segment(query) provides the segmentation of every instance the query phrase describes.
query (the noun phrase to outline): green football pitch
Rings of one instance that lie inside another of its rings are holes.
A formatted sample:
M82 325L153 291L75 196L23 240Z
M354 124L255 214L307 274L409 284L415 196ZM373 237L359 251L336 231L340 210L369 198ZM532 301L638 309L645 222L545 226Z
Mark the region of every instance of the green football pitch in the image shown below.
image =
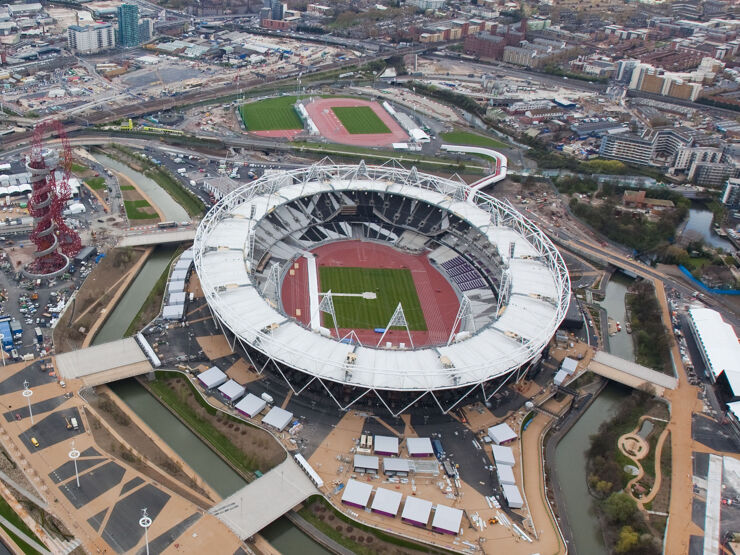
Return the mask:
M333 107L332 110L337 117L350 134L375 134L390 133L390 129L386 125L374 111L368 106L359 106L357 107Z
M411 273L408 269L388 269L320 266L319 271L321 292L362 294L370 291L378 296L374 299L367 299L359 297L332 296L339 328L366 329L385 328L400 301L410 330L427 331L426 324ZM330 315L324 313L324 326L333 328L333 323Z
M240 108L241 116L248 131L253 131L282 130L303 129L303 124L296 111L294 105L297 100L297 96L283 96L275 98L271 98L243 105Z

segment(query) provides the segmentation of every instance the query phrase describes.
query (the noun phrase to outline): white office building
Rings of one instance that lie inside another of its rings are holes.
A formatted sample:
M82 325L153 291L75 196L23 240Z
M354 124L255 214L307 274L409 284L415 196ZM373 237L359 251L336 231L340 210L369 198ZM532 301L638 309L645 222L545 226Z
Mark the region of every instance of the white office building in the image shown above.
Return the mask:
M115 33L113 27L110 23L99 23L95 24L82 26L78 25L73 25L68 28L68 46L74 52L84 54L94 53L110 49L115 47Z

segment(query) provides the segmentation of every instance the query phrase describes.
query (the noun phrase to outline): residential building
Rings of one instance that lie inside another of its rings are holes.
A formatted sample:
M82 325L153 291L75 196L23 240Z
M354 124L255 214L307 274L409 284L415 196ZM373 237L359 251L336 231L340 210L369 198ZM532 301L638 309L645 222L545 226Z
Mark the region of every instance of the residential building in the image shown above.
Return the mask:
M139 9L137 5L129 4L121 4L118 8L118 45L124 47L133 47L140 45L139 28Z
M721 202L731 210L740 210L740 178L732 178L728 179L721 197Z
M688 100L695 101L698 97L703 85L689 81L690 75L666 72L661 69L648 64L639 64L632 72L631 78L629 84L630 89L666 96Z
M150 41L154 36L154 21L150 18L144 18L139 21L139 42L142 43Z
M82 54L90 54L110 49L115 47L115 34L112 24L108 23L99 23L85 26L73 25L68 28L68 47L74 52Z
M740 178L740 164L728 146L687 146L679 149L675 162L668 172L672 175L684 175L687 181L704 186L720 186L729 178Z
M653 157L653 142L631 133L616 134L618 135L609 134L603 135L600 147L599 153L601 157L618 160L629 163L644 165L650 165Z

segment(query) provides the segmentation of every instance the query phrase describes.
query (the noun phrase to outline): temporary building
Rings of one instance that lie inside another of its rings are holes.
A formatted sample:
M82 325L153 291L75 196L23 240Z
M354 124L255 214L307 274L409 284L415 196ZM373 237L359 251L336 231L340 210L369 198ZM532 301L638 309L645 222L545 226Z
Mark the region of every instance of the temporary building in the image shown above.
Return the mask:
M516 439L517 435L509 425L505 422L489 428L488 429L488 435L493 442L498 445L504 444L512 441Z
M561 365L560 370L565 371L568 375L572 375L577 369L578 361L570 357L566 357L563 361Z
M182 270L178 271L173 271L170 277L170 281L185 281L187 278L187 272Z
M228 376L216 366L214 366L209 369L200 373L198 379L206 389L211 389L220 386L228 380Z
M562 385L569 375L565 370L559 370L555 375L553 379L553 383L556 385Z
M399 452L399 441L397 437L391 436L382 436L376 435L374 439L374 452L379 455L390 456L396 456Z
M515 485L516 483L515 475L511 466L503 465L499 465L497 468L497 473L499 481L502 485L506 484Z
M397 515L403 495L399 492L383 488L377 488L371 507L372 511L391 517L395 517Z
M262 399L251 393L249 393L235 405L237 411L251 418L262 412L266 406L267 403Z
M162 318L166 320L180 320L184 317L185 307L183 304L164 305L162 312Z
M496 445L492 445L492 452L495 462L497 466L504 465L513 466L515 463L515 459L513 449L509 447L505 446Z
M186 292L173 292L169 294L168 304L173 305L180 304L184 304L186 299Z
M279 431L283 431L293 417L293 413L278 407L273 407L262 420L263 425L271 426Z
M410 456L415 457L430 457L434 456L434 452L430 438L406 438L406 444L407 450Z
M185 280L170 280L168 287L168 293L170 294L174 292L181 292L185 290Z
M344 504L364 509L367 505L372 491L372 485L352 479L350 479L344 489L341 501Z
M300 453L296 453L294 457L296 461L306 473L314 484L319 488L323 487L324 483L320 476L318 474L308 462Z
M463 514L463 510L441 505L437 505L432 523L432 528L435 532L453 535L457 535L460 530L460 526Z
M403 521L416 526L422 527L426 527L428 522L432 507L432 502L416 497L407 496L402 513L401 517Z
M234 402L236 400L240 398L244 395L246 391L245 387L240 384L232 379L230 379L218 388L219 393L230 402Z
M410 471L409 459L404 459L387 457L383 459L383 473L390 476L396 475L401 476L407 476Z
M379 470L379 458L375 456L356 454L354 456L353 468L355 472L377 474Z
M523 505L523 498L522 498L518 488L516 485L504 484L502 486L502 490L505 497L510 508L515 509L521 508Z

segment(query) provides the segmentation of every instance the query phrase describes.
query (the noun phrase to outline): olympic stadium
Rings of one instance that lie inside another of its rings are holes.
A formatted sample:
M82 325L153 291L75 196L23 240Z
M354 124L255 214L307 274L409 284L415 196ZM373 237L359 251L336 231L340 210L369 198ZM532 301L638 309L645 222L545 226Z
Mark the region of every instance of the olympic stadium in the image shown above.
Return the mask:
M198 228L194 243L194 263L208 306L233 348L241 347L257 371L281 375L296 395L309 391L331 398L340 409L383 406L395 416L414 406L437 406L444 414L474 393L487 401L512 377L519 376L538 360L568 311L570 283L564 260L545 234L509 204L481 192L458 178L443 178L406 168L393 161L380 166L336 164L327 160L311 166L264 176L231 192L211 209Z

